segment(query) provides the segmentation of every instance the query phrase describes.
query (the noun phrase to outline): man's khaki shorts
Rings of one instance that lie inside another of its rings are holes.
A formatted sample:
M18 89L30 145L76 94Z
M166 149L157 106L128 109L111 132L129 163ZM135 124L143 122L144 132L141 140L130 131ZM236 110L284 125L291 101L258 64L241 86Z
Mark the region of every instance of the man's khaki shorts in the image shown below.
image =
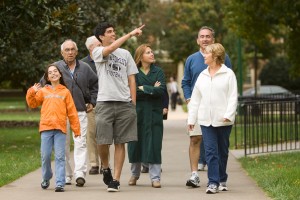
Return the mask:
M136 107L130 102L119 102L108 101L104 102L97 102L95 111L96 131L96 140L97 144L120 144L127 143L131 141L137 141L137 120Z
M191 137L191 136L195 136L202 135L202 132L200 126L197 122L196 120L196 123L194 127L193 131L191 131L187 130L187 134Z
M198 121L196 118L196 121L193 131L191 131L187 130L187 134L191 137L191 136L195 136L202 135L202 132L200 126L197 122ZM187 106L188 110L189 108L189 103Z

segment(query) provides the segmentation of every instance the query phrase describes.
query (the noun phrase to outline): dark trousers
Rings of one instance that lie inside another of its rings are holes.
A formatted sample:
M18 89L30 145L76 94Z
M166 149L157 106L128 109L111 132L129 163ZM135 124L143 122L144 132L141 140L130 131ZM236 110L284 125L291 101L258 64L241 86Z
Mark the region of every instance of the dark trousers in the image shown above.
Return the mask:
M172 93L171 96L171 109L174 110L176 109L177 99L178 93Z
M229 138L232 127L231 125L229 126L224 126L216 127L208 126L210 127L202 126L201 127L203 137L205 152L206 161L208 166L208 174L209 184L214 184L218 186L220 182L226 182L228 177L227 172L226 174L227 165L229 150Z

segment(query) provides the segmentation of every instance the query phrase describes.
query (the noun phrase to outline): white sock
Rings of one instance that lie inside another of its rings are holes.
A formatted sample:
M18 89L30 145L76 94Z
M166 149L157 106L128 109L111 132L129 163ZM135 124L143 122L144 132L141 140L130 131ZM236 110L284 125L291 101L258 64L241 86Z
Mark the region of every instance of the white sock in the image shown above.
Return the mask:
M192 175L193 174L198 176L198 172L196 171L192 171Z

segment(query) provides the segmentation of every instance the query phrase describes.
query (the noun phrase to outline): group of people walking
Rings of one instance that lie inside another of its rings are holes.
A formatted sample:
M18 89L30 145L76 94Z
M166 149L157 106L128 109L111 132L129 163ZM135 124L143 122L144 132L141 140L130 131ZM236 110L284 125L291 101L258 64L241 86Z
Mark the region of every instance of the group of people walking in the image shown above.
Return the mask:
M83 187L86 181L87 165L87 159L90 166L89 175L103 173L103 181L107 186L107 191L111 192L120 191L120 179L126 152L124 144L128 143L128 157L131 164L131 177L128 184L132 186L136 185L140 176L142 165L148 168L152 188L161 188L161 155L163 135L163 119L168 111L168 97L164 71L155 64L154 54L149 44L142 44L136 49L134 59L129 52L119 47L131 37L141 35L144 25L117 39L114 26L107 22L101 22L95 27L93 36L88 37L85 44L90 54L81 60L77 59L78 48L75 42L70 39L64 41L60 48L63 59L47 66L43 78L29 89L26 96L27 101L30 107L42 106L39 132L41 136L42 179L41 188L48 189L53 174L51 167L51 153L54 146L55 158L55 192L64 192L64 185L72 184L73 176L77 187ZM182 86L189 110L187 125L190 135L190 144L189 151L192 176L187 182L186 186L199 187L200 180L196 170L200 155L200 144L203 136L205 154L204 159L208 167L208 184L207 193L216 193L218 189L227 190L226 183L227 179L226 168L228 156L229 136L234 119L237 100L237 89L235 76L231 69L230 61L221 44L214 44L214 30L208 27L202 27L199 32L197 40L201 50L187 58ZM74 141L74 171L70 164L70 134ZM201 131L194 131L197 121L201 127ZM114 155L110 155L110 145L114 146ZM113 165L109 164L110 156L113 160Z

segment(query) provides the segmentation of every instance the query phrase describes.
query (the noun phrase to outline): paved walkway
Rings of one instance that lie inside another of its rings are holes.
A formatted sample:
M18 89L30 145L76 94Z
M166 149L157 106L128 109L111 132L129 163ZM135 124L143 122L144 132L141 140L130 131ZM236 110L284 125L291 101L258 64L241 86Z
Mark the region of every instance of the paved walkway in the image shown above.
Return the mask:
M176 112L170 112L168 121L164 121L165 130L164 135L162 158L163 158L162 173L162 188L158 189L152 188L148 174L142 174L136 186L128 186L127 183L130 177L130 166L127 159L125 161L121 178L121 192L113 193L107 193L106 187L102 181L102 175L87 175L85 187L80 188L76 187L74 183L70 186L65 186L65 193L54 193L54 180L51 180L51 186L46 190L40 189L41 173L41 168L35 171L26 175L18 180L0 188L0 199L4 200L45 200L49 199L62 200L93 200L108 199L112 200L116 199L129 200L163 200L167 199L174 200L196 199L223 200L270 200L249 176L247 176L245 171L241 168L240 164L232 153L232 151L229 157L228 168L229 179L228 184L229 191L211 195L205 194L206 184L207 180L206 171L199 173L201 181L201 188L190 189L185 186L186 181L190 175L189 160L188 151L189 139L185 132L187 114L182 111L181 107L178 107Z

